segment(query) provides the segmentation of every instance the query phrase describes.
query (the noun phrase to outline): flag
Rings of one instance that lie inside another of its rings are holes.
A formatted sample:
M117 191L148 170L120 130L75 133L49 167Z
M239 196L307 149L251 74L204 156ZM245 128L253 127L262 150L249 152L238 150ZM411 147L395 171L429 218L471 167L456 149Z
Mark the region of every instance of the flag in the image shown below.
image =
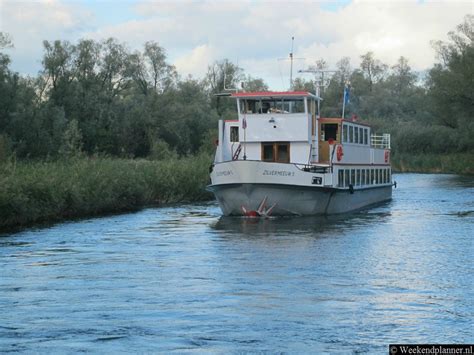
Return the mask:
M245 115L243 118L242 124L242 128L245 130L247 127L247 123Z
M344 89L344 104L346 104L350 103L350 86L348 85L346 85Z

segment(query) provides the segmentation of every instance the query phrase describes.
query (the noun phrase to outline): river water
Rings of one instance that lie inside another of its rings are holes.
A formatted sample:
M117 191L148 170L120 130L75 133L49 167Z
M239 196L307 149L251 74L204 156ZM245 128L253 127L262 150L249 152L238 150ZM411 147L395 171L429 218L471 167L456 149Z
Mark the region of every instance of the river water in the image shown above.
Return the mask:
M401 174L393 176L398 183L391 202L357 213L329 218L286 218L259 220L221 217L216 203L185 205L146 209L139 212L71 222L0 236L0 351L47 352L193 352L388 353L388 343L472 343L474 339L473 247L474 227L474 179L447 175Z

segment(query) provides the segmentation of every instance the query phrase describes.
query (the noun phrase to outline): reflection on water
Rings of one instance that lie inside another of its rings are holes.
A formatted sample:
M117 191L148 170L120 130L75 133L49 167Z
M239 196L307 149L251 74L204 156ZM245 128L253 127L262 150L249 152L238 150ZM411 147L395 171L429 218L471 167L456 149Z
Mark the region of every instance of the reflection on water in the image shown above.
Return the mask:
M0 350L9 351L42 352L73 352L79 351L112 352L134 349L138 352L205 352L378 353L387 351L387 344L395 342L414 342L462 343L472 342L473 292L472 234L474 203L474 179L443 175L407 174L396 176L399 188L394 191L394 201L354 214L329 217L311 217L252 219L222 217L215 203L149 209L135 213L67 223L3 236L0 240L0 306L2 310L0 326Z

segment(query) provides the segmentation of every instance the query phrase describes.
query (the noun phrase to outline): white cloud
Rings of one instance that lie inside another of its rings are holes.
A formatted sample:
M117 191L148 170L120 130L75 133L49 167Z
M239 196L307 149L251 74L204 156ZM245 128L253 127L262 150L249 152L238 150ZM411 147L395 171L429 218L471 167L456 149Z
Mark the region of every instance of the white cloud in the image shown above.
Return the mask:
M209 64L218 59L215 49L205 44L196 47L191 51L180 57L175 60L174 63L179 73L184 76L191 75L199 77L203 77L206 73Z
M39 70L42 54L42 44L43 40L49 40L64 39L73 40L77 39L84 30L86 25L92 20L91 12L85 8L69 3L63 3L57 0L24 1L4 0L0 0L0 30L8 33L12 36L14 47L9 53L11 55L14 69L27 74L35 74Z

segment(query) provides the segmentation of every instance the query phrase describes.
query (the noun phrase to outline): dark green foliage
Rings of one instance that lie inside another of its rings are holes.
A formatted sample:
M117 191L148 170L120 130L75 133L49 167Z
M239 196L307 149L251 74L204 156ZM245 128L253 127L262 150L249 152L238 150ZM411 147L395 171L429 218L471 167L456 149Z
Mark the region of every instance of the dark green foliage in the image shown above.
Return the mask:
M178 160L172 159L158 161L99 158L86 159L80 158L50 162L8 162L0 164L0 228L29 224L36 222L136 209L146 205L203 200L211 198L210 194L204 190L209 178L209 168L212 158L204 153L196 156Z

